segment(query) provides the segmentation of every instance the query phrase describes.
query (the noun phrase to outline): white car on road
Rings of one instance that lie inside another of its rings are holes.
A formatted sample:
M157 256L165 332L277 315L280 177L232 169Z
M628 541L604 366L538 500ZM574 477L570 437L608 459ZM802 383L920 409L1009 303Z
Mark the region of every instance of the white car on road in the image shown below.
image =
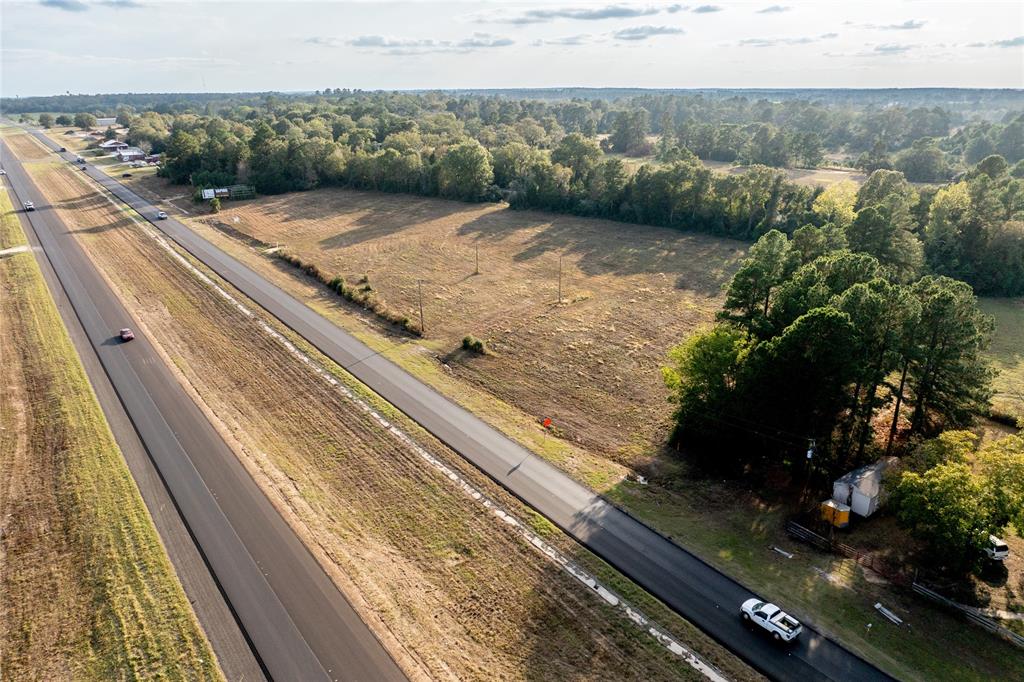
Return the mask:
M744 602L741 607L741 616L745 622L753 622L772 634L773 638L777 641L792 641L802 632L802 625L794 618L783 611L776 605L753 598Z

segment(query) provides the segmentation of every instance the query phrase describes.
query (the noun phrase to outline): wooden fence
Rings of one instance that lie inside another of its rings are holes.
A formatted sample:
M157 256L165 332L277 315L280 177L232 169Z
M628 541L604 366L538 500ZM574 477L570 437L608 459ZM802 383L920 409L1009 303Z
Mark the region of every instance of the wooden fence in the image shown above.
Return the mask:
M876 559L873 555L856 549L848 545L825 537L793 521L788 521L786 527L787 533L795 538L812 545L823 551L838 554L855 560L858 564L863 565L884 576L892 582L904 587L909 587L915 592L959 613L971 622L980 626L1020 647L1024 648L1024 637L1002 626L992 619L977 613L939 594L919 583L893 570Z
M1024 637L1002 626L992 619L977 613L949 599L914 581L912 585L913 591L929 598L948 608L956 611L972 622L1023 648L1024 648Z
M874 553L864 552L846 544L823 536L793 521L788 521L786 527L787 533L796 538L814 546L823 551L841 555L847 557L881 575L891 582L904 587L910 586L912 580L907 576L893 569L884 562L879 560Z

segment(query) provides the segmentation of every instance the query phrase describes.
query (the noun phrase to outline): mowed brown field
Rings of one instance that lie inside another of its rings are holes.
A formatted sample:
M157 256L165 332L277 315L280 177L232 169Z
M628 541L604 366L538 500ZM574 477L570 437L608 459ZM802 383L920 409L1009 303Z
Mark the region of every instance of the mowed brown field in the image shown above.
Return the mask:
M36 180L137 319L136 330L153 341L265 491L407 672L415 678L502 679L686 679L695 673L566 574L437 471L429 467L402 441L262 330L258 325L166 253L156 241L70 168L41 167L33 170ZM373 396L361 395L377 410L485 492L526 519L528 511L458 457ZM642 607L737 679L755 677L744 665L656 602L635 593ZM620 590L629 589L623 579L552 528L538 523L550 540ZM337 367L335 375L357 393L362 389Z
M12 128L5 131L4 139L16 156L23 161L37 161L52 158L56 160L55 156L35 140L32 136L18 129Z
M529 211L514 211L495 204L469 204L426 198L333 189L312 193L277 196L237 205L228 203L220 215L194 220L228 227L269 243L280 242L285 250L358 288L365 281L388 307L418 322L421 289L426 338L421 342L448 371L538 419L550 417L561 436L630 467L665 439L671 413L660 372L668 350L702 325L710 324L722 301L722 289L745 251L744 243L677 231ZM484 340L490 352L483 356L461 351L461 341L468 334ZM560 260L562 303L558 303Z

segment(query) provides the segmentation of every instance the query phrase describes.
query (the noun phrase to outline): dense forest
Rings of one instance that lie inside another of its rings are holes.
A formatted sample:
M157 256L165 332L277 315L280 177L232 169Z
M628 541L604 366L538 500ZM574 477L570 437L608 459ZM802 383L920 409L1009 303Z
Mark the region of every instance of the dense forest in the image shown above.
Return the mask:
M204 187L248 182L264 195L333 185L440 196L470 201L506 200L513 208L534 208L693 230L754 241L773 228L789 235L805 225L820 228L830 241L873 256L904 279L926 272L967 280L979 294L1024 294L1024 112L1005 108L997 121L938 106L877 105L878 93L865 95L861 104L845 90L830 99L758 98L725 92L670 94L653 91L615 99L513 99L507 96L458 93L368 93L331 89L305 96L240 95L179 100L169 95L97 96L128 130L128 142L164 156L161 173L176 183ZM864 191L845 183L823 189L791 183L781 168L824 166L827 156L872 173ZM976 91L976 107L1006 107L1021 95L1011 91ZM916 90L918 101L934 101L938 93L962 105L973 91ZM713 173L703 161L722 161L746 165L746 173ZM70 114L42 114L43 125L72 121ZM152 105L156 110L137 110L124 102Z

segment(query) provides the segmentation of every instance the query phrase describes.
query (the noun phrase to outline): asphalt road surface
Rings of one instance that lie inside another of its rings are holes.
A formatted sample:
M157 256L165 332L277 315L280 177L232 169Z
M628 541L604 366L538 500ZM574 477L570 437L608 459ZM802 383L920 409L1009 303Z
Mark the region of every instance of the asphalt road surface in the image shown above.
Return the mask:
M133 325L129 314L8 148L3 146L3 164L18 201L33 200L37 210L25 214L136 430L266 672L274 680L404 680L405 676L260 489L142 334L128 344L118 341L118 329Z
M206 240L173 219L156 220L158 208L91 165L85 171L193 255L353 375L534 509L764 674L777 680L885 680L890 676L808 625L796 643L780 647L763 633L747 628L738 617L741 603L756 594L619 509L418 380ZM54 151L58 147L40 132L35 135ZM73 162L76 154L66 153L62 157ZM785 609L785 594L777 597Z

